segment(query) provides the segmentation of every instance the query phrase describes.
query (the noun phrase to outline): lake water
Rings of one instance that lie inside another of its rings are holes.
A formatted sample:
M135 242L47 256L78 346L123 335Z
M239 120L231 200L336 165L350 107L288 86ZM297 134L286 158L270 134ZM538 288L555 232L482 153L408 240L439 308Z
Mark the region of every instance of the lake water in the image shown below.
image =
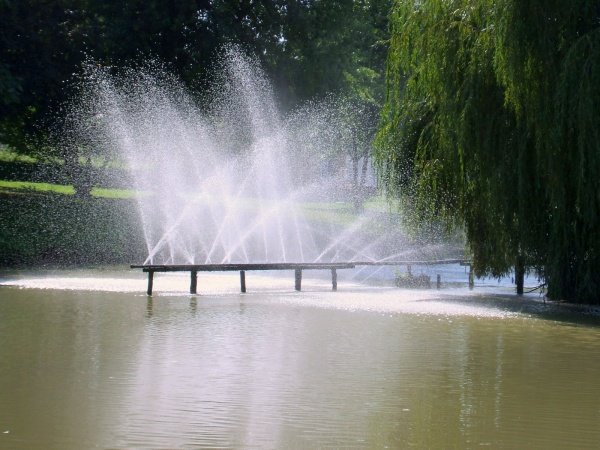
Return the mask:
M4 273L0 279L0 449L258 448L265 449L297 448L536 449L591 449L600 447L600 317L594 310L543 304L536 293L520 299L503 288L409 290L363 284L341 279L336 293L331 291L329 279L305 275L302 292L293 291L293 273L275 276L247 273L248 293L240 294L238 274L199 274L198 296L186 294L190 277L176 274L155 276L155 295L148 299L144 274L124 270L28 273Z

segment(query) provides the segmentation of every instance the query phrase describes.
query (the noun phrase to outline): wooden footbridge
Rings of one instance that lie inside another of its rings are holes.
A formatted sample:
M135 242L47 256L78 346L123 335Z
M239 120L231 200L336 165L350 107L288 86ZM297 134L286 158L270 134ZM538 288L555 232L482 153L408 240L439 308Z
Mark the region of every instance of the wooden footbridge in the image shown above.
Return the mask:
M449 259L447 260L423 261L375 261L320 263L238 263L216 264L168 265L131 265L131 269L141 269L148 274L148 280L147 295L152 296L154 276L155 272L190 272L190 294L197 294L197 282L198 272L235 271L240 271L240 288L242 293L246 293L246 271L255 271L293 270L295 274L295 290L300 292L303 270L331 270L332 290L337 290L337 269L352 269L358 266L406 266L410 275L411 266L459 264L470 267L470 261L459 259ZM469 285L472 286L473 281L472 272L469 273ZM440 280L438 274L438 288Z

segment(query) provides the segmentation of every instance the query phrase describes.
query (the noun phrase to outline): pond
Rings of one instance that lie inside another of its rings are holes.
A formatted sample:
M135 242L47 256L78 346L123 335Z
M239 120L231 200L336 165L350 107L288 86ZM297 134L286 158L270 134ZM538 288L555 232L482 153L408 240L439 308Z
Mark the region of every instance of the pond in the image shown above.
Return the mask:
M146 278L140 273L124 270L3 274L0 286L0 449L153 448L491 448L574 449L597 448L600 436L600 319L595 310L544 304L534 293L521 299L503 290L477 289L408 290L343 281L334 293L326 278L305 278L302 292L293 291L293 276L247 275L248 293L240 294L237 274L203 274L199 279L199 295L185 294L189 277L173 274L156 276L154 297L145 296Z

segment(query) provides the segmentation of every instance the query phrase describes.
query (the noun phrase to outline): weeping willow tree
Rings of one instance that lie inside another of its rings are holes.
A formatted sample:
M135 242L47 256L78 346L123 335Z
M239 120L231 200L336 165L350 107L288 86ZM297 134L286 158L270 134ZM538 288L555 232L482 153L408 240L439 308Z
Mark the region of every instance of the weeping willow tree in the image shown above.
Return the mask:
M596 0L504 0L397 0L391 14L391 35L387 74L388 89L375 154L381 180L390 194L400 196L416 221L443 220L447 225L464 227L476 275L503 276L515 268L536 271L547 283L549 297L600 303L600 3Z

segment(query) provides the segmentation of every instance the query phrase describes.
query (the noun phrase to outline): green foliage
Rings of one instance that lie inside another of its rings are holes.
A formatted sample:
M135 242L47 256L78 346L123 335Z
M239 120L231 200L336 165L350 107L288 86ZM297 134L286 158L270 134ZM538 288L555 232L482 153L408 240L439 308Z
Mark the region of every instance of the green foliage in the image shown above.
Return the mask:
M75 194L75 190L73 186L46 183L19 181L0 181L0 191L5 190L12 192L39 192L60 194L67 195L71 195ZM124 199L135 198L140 195L136 191L123 189L116 189L95 187L92 188L90 193L92 197L106 198L117 198Z
M89 195L92 183L85 176L89 169L80 160L101 156L106 164L116 156L108 150L109 145L72 145L68 123L61 128L56 122L69 117L64 104L78 93L80 76L92 62L106 72L122 72L135 67L161 66L193 92L206 92L213 82L216 57L226 45L234 44L255 56L272 81L284 109L289 110L308 99L325 97L329 92L342 93L377 109L382 102L384 91L382 82L387 34L387 15L393 0L335 0L329 1L249 0L222 1L200 0L163 1L159 0L109 2L97 0L25 0L21 1L0 1L0 93L0 142L23 154L30 154L40 161L59 159L69 171L71 182L79 195Z
M600 6L592 0L540 1L512 0L498 3L492 0L429 0L421 2L396 2L392 17L392 35L388 63L388 92L378 139L377 157L382 180L391 194L402 194L417 220L443 219L450 224L463 224L477 275L499 275L507 273L518 259L545 277L551 297L599 301L600 230L597 218L600 206L599 151L600 96L597 75L600 71Z
M164 62L186 85L203 88L209 84L215 56L226 43L240 45L259 59L287 107L294 107L298 102L330 92L352 90L365 100L381 102L383 94L381 76L385 59L385 47L382 43L387 37L387 16L392 0L335 0L331 1L249 0L221 1L199 0L165 1L157 0L109 2L96 0L23 0L0 3L0 141L22 151L39 152L38 142L30 140L32 135L44 134L58 108L72 93L72 84L83 69L82 63L88 59L108 68L132 67L150 59Z
M121 264L144 260L146 251L145 244L140 236L136 215L131 213L136 210L134 200L98 198L83 199L70 195L30 193L26 194L0 194L0 266L13 266L49 264L74 265L85 264Z
M82 60L85 45L79 24L83 17L86 2L82 0L64 0L60 1L38 0L0 2L0 87L0 140L21 151L32 150L31 135L39 134L35 122L43 122L51 113L52 107L60 103L65 97L64 88L75 68Z

